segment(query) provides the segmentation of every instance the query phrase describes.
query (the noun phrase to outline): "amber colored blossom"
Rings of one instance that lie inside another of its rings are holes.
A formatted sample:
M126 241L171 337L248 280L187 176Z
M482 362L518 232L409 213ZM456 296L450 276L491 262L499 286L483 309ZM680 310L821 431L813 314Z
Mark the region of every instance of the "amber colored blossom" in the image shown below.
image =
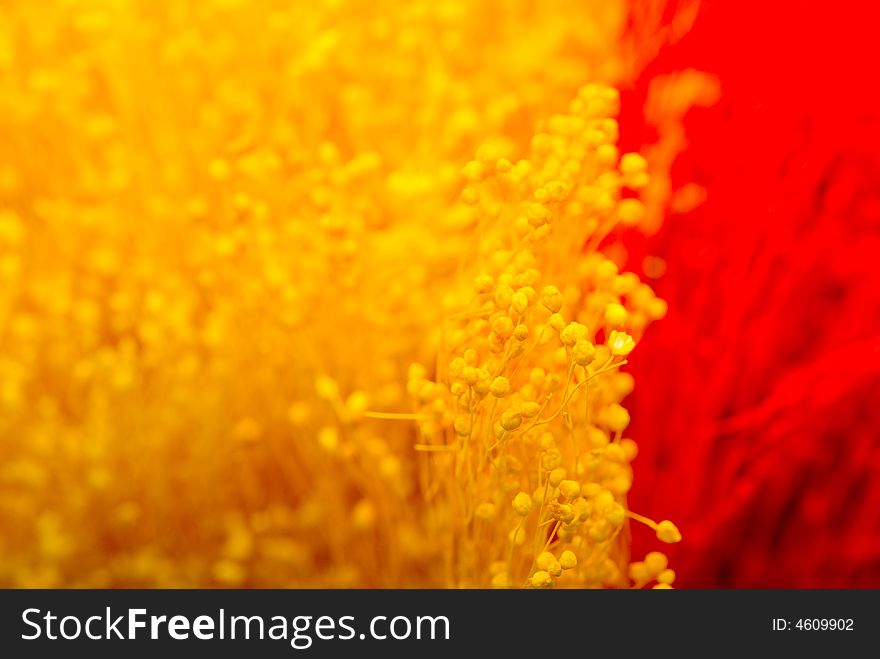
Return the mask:
M274 2L10 1L0 7L0 581L7 586L459 587L670 586L676 576L656 550L630 565L628 519L649 525L661 542L681 539L672 522L647 519L627 506L636 450L622 401L634 385L624 366L648 325L667 311L649 287L597 248L622 225L637 229L662 213L672 141L658 155L619 152L618 91L643 65L645 53L626 35L633 18L624 2ZM655 26L659 15L648 2L641 24Z

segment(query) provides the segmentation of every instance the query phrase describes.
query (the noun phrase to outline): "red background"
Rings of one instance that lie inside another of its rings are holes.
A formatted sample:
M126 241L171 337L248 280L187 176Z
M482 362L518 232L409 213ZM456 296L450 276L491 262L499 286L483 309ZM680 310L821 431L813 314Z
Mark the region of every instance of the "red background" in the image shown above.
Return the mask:
M679 524L685 540L669 551L683 587L880 587L880 199L880 128L877 97L877 27L880 12L866 3L748 2L704 2L691 32L677 44L667 45L624 98L628 126L640 112L649 79L656 74L691 67L718 75L722 100L710 109L693 109L685 119L690 145L673 170L675 184L694 180L708 190L707 202L691 213L670 216L659 233L651 238L626 237L633 267L645 253L661 255L669 269L654 287L671 305L668 317L650 328L631 363L638 387L629 400L633 419L631 434L641 446L631 507L656 518L667 517ZM636 555L657 544L645 529L634 529ZM625 133L632 149L654 137L647 129Z

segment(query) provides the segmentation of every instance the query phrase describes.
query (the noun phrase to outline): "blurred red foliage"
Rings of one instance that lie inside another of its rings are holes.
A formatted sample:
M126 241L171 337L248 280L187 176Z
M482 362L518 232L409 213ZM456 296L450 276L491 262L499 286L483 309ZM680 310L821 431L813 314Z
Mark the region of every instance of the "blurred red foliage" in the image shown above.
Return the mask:
M648 253L661 256L669 266L655 288L670 304L669 316L649 330L631 364L638 388L628 401L634 421L630 431L641 447L631 505L637 512L674 519L685 537L670 553L682 587L880 587L880 124L875 51L879 9L869 3L704 2L691 32L677 43L667 45L624 98L624 106L638 115L652 76L688 66L716 74L721 82L721 102L708 109L693 109L685 119L690 145L674 166L674 184L692 180L708 190L707 202L689 213L671 216L652 238L625 237L632 267ZM647 530L634 529L635 554L651 548ZM652 140L650 127L641 134L625 131L633 149Z

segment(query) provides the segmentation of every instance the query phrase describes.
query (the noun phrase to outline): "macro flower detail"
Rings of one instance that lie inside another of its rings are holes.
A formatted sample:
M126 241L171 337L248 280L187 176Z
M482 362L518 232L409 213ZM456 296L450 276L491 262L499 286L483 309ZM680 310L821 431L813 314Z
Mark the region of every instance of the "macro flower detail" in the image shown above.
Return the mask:
M616 356L626 356L634 349L635 343L631 336L625 333L614 330L609 334L608 344L612 354Z
M620 93L646 65L636 21L650 34L659 26L659 4L636 14L626 1L547 4L513 1L247 3L236 0L35 3L11 0L0 9L0 584L15 587L482 587L511 588L671 586L673 578L656 557L632 562L629 524L648 526L658 544L682 539L672 522L656 523L629 507L638 437L629 437L630 354L668 307L621 253L623 232L652 231L670 201L668 168L681 140L666 139L691 99L668 93L673 111L662 117L661 145L626 145Z
M617 160L599 155L616 148L618 95L614 89L594 85L582 88L567 114L552 116L533 138L527 158L483 148L467 168L484 174L470 178L461 195L479 238L471 248L474 285L462 288L461 306L446 318L435 365L420 367L407 389L419 393L420 445L435 524L429 535L450 539L448 569L457 586L627 586L628 551L620 536L627 518L626 497L632 482L631 453L622 448L629 415L619 402L629 391L629 377L620 371L636 340L618 327L641 331L660 315L651 288L624 272L599 252L580 249L613 228L628 176L632 187L645 187L644 160L629 153ZM472 522L476 509L488 503L504 514ZM662 522L657 537L670 543L676 534ZM564 573L556 556L565 552L570 569ZM595 343L600 330L608 336L607 344ZM510 508L503 505L510 492L517 492Z

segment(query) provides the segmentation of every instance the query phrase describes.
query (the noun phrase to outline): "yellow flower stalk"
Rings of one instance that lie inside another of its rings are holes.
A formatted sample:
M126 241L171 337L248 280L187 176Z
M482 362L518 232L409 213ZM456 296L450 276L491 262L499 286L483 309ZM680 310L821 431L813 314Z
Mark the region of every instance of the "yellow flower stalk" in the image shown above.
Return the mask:
M282 1L12 0L0 6L0 585L23 587L593 587L673 583L671 569L628 569L627 518L653 525L664 542L681 539L671 522L654 523L626 510L636 445L625 433L629 417L621 402L634 385L623 366L646 326L666 312L649 287L597 251L617 225L638 226L647 211L637 193L652 180L649 162L637 154L618 154L617 84L637 66L621 43L627 13L623 2L480 2Z
M594 248L619 222L624 189L638 190L648 184L646 161L636 154L617 154L619 96L615 89L590 84L579 91L566 113L549 117L534 136L526 159L483 147L464 168L467 184L462 192L474 238L461 246L474 277L472 290L463 293L461 311L446 316L433 378L421 367L412 368L408 389L419 405L422 489L426 497L430 537L441 539L440 551L449 585L473 587L627 586L626 495L632 483L636 444L624 435L630 417L620 403L633 387L632 377L621 370L646 324L665 315L666 305L632 274L623 272ZM564 572L560 566L563 553L570 568Z

